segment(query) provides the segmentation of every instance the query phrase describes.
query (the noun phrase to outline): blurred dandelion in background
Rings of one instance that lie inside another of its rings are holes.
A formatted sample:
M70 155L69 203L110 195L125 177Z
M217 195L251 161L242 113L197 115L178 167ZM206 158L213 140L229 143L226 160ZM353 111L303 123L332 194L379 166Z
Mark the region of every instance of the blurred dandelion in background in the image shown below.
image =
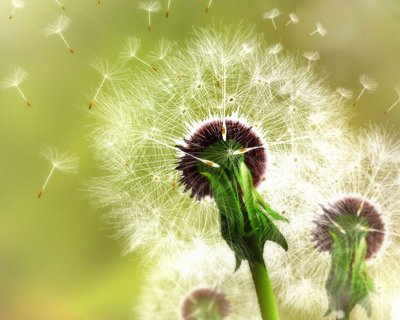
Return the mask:
M311 66L311 63L320 60L320 53L317 51L305 51L307 52L303 52L302 56L306 59L308 60L308 65L307 69L310 70Z
M70 53L74 54L74 49L71 48L71 47L63 35L63 33L70 25L71 21L68 17L64 15L60 15L54 22L53 24L49 24L43 31L43 32L46 36L50 36L56 34L60 37L66 46Z
M291 24L297 24L299 22L299 18L297 14L295 13L290 13L289 16L289 21L282 27L284 28L288 27Z
M385 110L385 115L386 115L395 107L400 103L400 83L394 86L394 89L397 95L397 100L389 107Z
M51 169L41 189L37 194L37 198L41 198L53 175L57 171L70 174L76 174L78 168L79 162L79 158L72 154L61 152L57 149L49 146L45 146L41 152L41 155L48 160L51 164Z
M273 250L277 258L267 265L276 288L281 314L289 319L295 317L316 319L332 312L331 318L342 319L365 319L370 312L373 320L390 318L391 307L390 303L397 293L400 283L397 275L400 271L397 261L400 236L395 226L399 223L400 207L397 195L399 191L398 174L400 167L398 136L382 128L372 126L331 146L335 149L334 162L324 161L325 165L321 166L319 161L300 162L297 169L279 163L275 169L279 172L287 171L282 176L287 182L268 191L272 204L283 207L288 213L287 217L292 223L282 226L283 232L288 239L289 249L285 256L273 246L266 247L266 251ZM353 252L358 253L358 259L353 260L347 256ZM337 246L349 246L338 251ZM309 170L314 167L322 168L315 171Z
M29 108L31 104L28 100L20 87L20 86L26 79L28 75L28 73L21 68L19 67L14 70L14 72L10 76L3 80L1 84L4 90L5 89L12 88L16 88L18 92L23 99Z
M55 1L59 6L62 10L65 10L65 6L58 0L55 0Z

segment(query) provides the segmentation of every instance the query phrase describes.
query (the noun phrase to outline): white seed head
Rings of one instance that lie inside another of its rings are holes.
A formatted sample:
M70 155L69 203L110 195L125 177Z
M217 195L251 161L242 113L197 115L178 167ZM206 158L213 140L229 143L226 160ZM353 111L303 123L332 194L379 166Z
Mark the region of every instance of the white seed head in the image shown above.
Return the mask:
M174 43L170 41L165 39L161 39L158 44L155 51L151 53L151 56L152 60L156 61L159 60L164 60L174 47L175 44Z
M179 181L183 176L176 168L176 162L183 153L173 146L186 146L185 140L198 128L208 122L223 117L224 109L227 120L238 121L253 129L265 143L269 161L284 155L289 156L296 151L300 159L316 156L322 168L324 161L336 161L335 145L347 122L346 110L337 106L337 95L303 67L297 55L283 54L277 66L276 57L269 53L261 37L255 36L253 29L232 27L222 29L208 28L197 31L194 38L185 43L178 45L166 56L156 72L137 72L130 70L128 79L113 87L110 94L99 97L95 116L99 118L99 124L93 135L99 164L108 173L93 188L93 195L101 204L110 208L112 220L116 222L121 234L128 242L127 252L142 246L151 257L159 257L192 243L194 236L215 241L220 235L218 213L213 200L194 200ZM266 181L275 181L279 185L285 182L280 173L268 167ZM104 199L106 193L122 195ZM243 44L252 51L246 53ZM326 152L328 160L323 160ZM122 202L120 198L129 199Z
M366 74L362 74L359 78L359 80L360 82L363 87L364 88L369 91L373 91L377 89L378 85L377 81L373 78L369 76Z
M276 55L283 51L284 48L282 44L280 43L278 43L272 46L267 49L268 53L272 55Z
M225 308L217 319L226 319L239 320L243 319L256 320L261 319L250 271L247 263L243 263L241 267L235 272L235 262L231 250L225 245L220 243L210 246L199 240L192 250L186 250L171 256L161 259L147 281L144 292L136 310L138 319L151 319L156 320L175 319L198 319L195 316L188 318L186 303L192 292L209 290L224 296L225 304L229 303L229 308ZM200 319L214 319L214 317L206 317ZM183 317L182 311L185 311L185 317ZM197 302L193 299L192 303Z
M263 17L265 19L274 19L281 15L281 13L279 9L278 8L274 8L269 11L264 12Z
M348 99L352 98L353 94L353 91L350 89L349 89L342 87L338 87L336 90L337 93L339 94L341 98Z
M71 21L67 16L63 15L59 15L59 16L53 23L48 25L43 31L46 36L49 36L55 34L60 34L70 26Z
M25 81L28 75L29 74L20 67L17 67L10 76L4 79L1 84L4 90L12 87L16 87L18 86Z
M123 50L120 55L120 57L121 59L126 61L136 56L137 53L140 48L141 44L141 39L131 36L127 38L124 45Z
M24 2L20 0L12 0L11 2L13 7L19 9L24 7Z
M327 34L327 30L322 23L318 22L316 24L316 30L315 30L319 35L323 37Z
M291 22L295 24L297 24L299 22L299 18L297 14L295 13L290 13L289 16Z
M155 0L150 0L148 1L144 1L139 4L139 8L148 12L156 12L160 10L161 10L161 5L159 1Z
M400 164L399 156L400 144L398 136L376 126L372 126L355 134L342 136L336 144L333 140L328 145L322 141L320 147L324 149L325 158L319 160L314 156L306 160L296 156L297 160L295 165L289 165L290 159L277 159L273 167L282 176L271 182L270 189L266 188L265 193L271 205L276 208L283 208L290 223L282 225L281 229L287 238L289 246L288 252L284 253L271 244L267 244L265 250L266 261L280 306L280 312L288 318L320 319L327 310L328 302L325 286L331 264L328 252L322 253L316 249L311 233L315 227L315 221L322 213L320 206L332 203L344 196L357 196L372 202L379 210L385 222L385 242L376 256L368 261L368 272L378 289L377 296L392 297L400 286L398 256L400 239L397 227L400 220L400 200L398 196L400 188L397 181ZM372 320L389 319L390 308L384 302L372 297ZM364 317L355 308L356 319ZM320 160L326 163L321 171ZM330 155L330 149L335 153ZM330 161L331 156L336 160Z
M302 56L306 59L313 62L320 60L320 53L317 51L305 51L307 52L303 52Z
M54 167L58 170L65 173L77 173L79 162L79 158L71 153L61 152L57 149L49 146L44 146L40 154L48 160L52 165Z
M91 64L92 67L96 70L107 80L111 81L120 80L123 78L124 70L118 65L111 65L109 61L105 59L96 57Z

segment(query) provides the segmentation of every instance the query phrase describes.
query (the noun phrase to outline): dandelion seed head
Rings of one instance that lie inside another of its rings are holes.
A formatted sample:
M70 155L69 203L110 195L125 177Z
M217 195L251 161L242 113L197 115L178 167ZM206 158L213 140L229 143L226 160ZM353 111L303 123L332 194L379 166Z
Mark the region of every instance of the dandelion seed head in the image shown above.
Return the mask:
M150 257L160 257L174 249L192 247L197 237L211 242L220 237L220 223L216 206L209 192L202 192L208 188L199 182L191 191L198 190L199 201L192 198L185 188L194 181L189 173L198 174L197 166L202 162L193 156L218 163L216 158L212 159L202 158L190 143L196 133L208 128L205 132L212 133L210 138L222 140L222 127L225 120L227 138L233 137L236 129L242 128L236 138L244 137L243 145L250 148L259 146L256 136L267 149L259 148L240 154L245 158L257 160L252 173L260 192L274 185L285 187L282 171L287 175L293 174L293 188L295 188L295 173L287 169L279 171L271 164L281 162L291 167L301 166L303 176L313 175L306 170L324 170L325 163L335 162L341 155L335 151L338 135L346 135L346 112L337 105L337 95L302 66L297 56L286 54L281 57L278 66L274 56L267 53L267 45L249 28L240 27L219 29L211 27L196 31L195 36L184 44L177 45L163 60L158 67L158 72L130 72L127 78L113 85L113 92L98 97L96 114L98 123L93 133L97 162L106 172L102 185L96 184L94 198L101 198L110 189L125 196L98 200L101 205L110 208L111 219L119 230L119 236L127 241L127 251L143 246ZM146 231L148 221L154 218L156 222L152 228L153 232ZM187 175L176 168L183 158ZM264 152L268 153L268 170L261 165L266 159ZM286 205L282 201L275 207L284 209ZM243 44L252 49L249 53L244 50ZM237 149L224 154L231 156ZM250 134L241 133L245 128ZM192 157L184 152L192 152Z
M141 44L141 39L134 37L131 36L126 39L125 44L123 50L120 55L120 58L124 60L128 60L135 57L140 48Z
M278 8L274 8L269 11L264 12L263 17L265 19L274 19L281 15L281 13L279 9Z
M282 44L280 43L278 43L268 48L268 53L272 55L276 55L283 51L284 48Z
M203 319L204 314L210 318L210 311L216 311L213 315L219 315L218 319L230 319L237 320L245 318L257 320L261 318L257 301L252 285L250 271L247 264L243 264L240 269L234 272L235 264L233 255L229 248L219 243L209 246L200 241L195 249L187 250L169 257L165 257L160 261L159 268L149 278L140 305L137 309L137 316L142 319L153 319L157 320L166 319ZM250 316L247 310L252 310ZM201 311L196 314L192 311Z
M50 36L54 34L60 34L70 26L71 20L65 15L59 15L57 19L52 23L54 24L49 24L43 31L46 36Z
M124 71L120 66L116 65L111 65L109 61L105 59L101 58L96 58L92 61L91 65L94 69L98 71L105 79L110 81L121 80L123 76Z
M320 60L320 53L317 51L305 51L307 52L303 52L302 56L306 59L313 62Z
M147 0L149 1L144 1L139 4L139 8L146 11L151 12L156 12L160 10L161 10L161 5L159 1L153 0Z
M28 74L25 70L20 67L17 67L10 76L4 79L1 84L4 90L12 87L16 87L18 86L25 81L28 75Z
M342 87L338 87L336 90L336 91L341 98L348 99L352 98L353 94L353 91L350 89L349 89Z
M291 22L295 24L297 24L299 22L299 18L297 14L295 13L290 13L289 16Z
M399 221L400 214L398 194L399 186L396 181L400 164L398 157L400 144L397 136L373 125L352 136L345 134L338 143L331 141L322 145L324 151L320 155L316 154L304 160L296 154L296 165L288 165L293 159L277 159L268 167L273 178L275 171L281 174L266 184L265 195L271 205L282 209L291 223L280 227L287 238L289 246L288 253L275 252L279 256L267 264L280 305L280 311L289 318L298 317L318 318L324 315L328 307L328 300L325 287L331 264L329 250L329 237L322 237L320 224L332 226L333 217L345 213L363 216L369 227L362 229L367 231L368 261L368 272L376 285L378 296L386 296L384 300L371 297L373 311L371 319L378 320L391 311L387 304L400 284L396 275L400 272L396 257L400 240L396 225ZM365 311L361 308L356 308L352 311L357 319L365 317ZM329 220L326 212L321 214L321 204L329 213ZM266 253L271 249L267 242ZM304 285L305 278L310 286Z
M15 8L19 9L24 7L25 3L23 1L19 0L11 0L12 6Z
M374 91L377 89L378 85L377 81L373 78L369 76L366 74L362 74L359 78L359 80L361 84L363 87L364 88L369 91Z
M318 34L322 36L323 37L327 34L327 30L322 23L318 22L317 21L316 26Z
M77 173L79 162L79 158L75 155L64 152L61 152L57 149L49 146L45 146L40 153L46 159L51 163L53 167L62 172L67 173Z

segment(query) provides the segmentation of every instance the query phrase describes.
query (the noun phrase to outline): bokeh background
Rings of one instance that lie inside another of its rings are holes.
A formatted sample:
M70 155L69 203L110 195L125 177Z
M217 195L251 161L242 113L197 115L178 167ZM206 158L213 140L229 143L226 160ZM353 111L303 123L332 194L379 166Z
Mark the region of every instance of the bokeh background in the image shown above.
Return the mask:
M400 2L396 0L293 0L277 1L255 0L214 0L208 14L204 12L208 0L172 0L170 18L165 18L166 0L161 1L163 10L153 15L153 30L147 31L147 14L140 9L138 0L102 0L100 5L94 0L61 0L66 9L64 13L72 20L71 27L63 33L77 53L71 55L57 36L45 37L42 30L63 12L54 0L27 0L24 8L17 10L12 20L8 19L12 8L11 1L0 0L0 78L6 78L18 65L29 72L29 77L21 86L33 107L27 108L15 89L0 90L0 320L95 320L136 319L131 310L137 300L148 266L141 253L122 255L123 245L114 237L115 231L104 219L104 213L90 205L84 183L98 174L88 136L94 119L86 107L102 77L89 64L97 56L116 61L126 37L133 35L142 39L141 57L145 58L161 37L178 42L190 36L192 29L210 24L235 25L240 22L254 25L256 32L263 33L266 41L272 44L280 41L286 49L295 51L318 50L321 54L319 65L334 87L343 86L359 92L358 75L366 73L376 78L379 83L378 91L364 95L356 107L349 105L356 112L353 122L355 129L369 122L382 124L396 131L400 131L400 105L385 117L384 110L398 98L393 86L400 81ZM44 143L74 153L80 156L79 175L55 174L43 198L39 200L35 197L50 169L50 164L38 154ZM300 18L300 23L274 33L271 22L262 19L262 13L277 6L283 14L276 20L279 28L287 21L289 12L296 12ZM321 21L329 31L326 37L307 37L317 21Z

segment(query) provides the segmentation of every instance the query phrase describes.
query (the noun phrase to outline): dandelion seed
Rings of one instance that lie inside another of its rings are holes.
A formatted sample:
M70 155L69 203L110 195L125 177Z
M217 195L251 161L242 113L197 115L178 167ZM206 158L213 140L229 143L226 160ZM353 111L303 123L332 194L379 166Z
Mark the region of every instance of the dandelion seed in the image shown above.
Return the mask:
M92 100L90 101L89 106L89 110L93 108L100 92L104 85L106 81L110 81L109 82L113 81L120 80L123 72L119 66L111 66L109 62L104 59L96 58L91 65L96 70L102 75L102 79L99 85L96 90L95 94Z
M396 92L398 96L397 100L388 108L385 110L384 114L387 115L400 101L400 83L398 84L394 87L394 89Z
M41 198L47 186L55 171L59 170L58 171L70 174L76 174L79 162L79 158L74 155L67 153L61 153L55 148L47 146L41 151L41 155L48 160L51 164L51 169L41 189L37 195L37 198Z
M11 0L11 3L13 8L11 14L10 13L9 19L12 19L13 18L15 13L17 9L19 9L23 8L25 4L24 3L23 1L19 0Z
M289 21L282 27L285 28L291 24L297 24L299 22L299 18L297 14L293 13L290 13L289 16Z
M277 31L277 27L275 23L275 19L281 15L280 9L276 8L271 9L273 10L267 11L263 14L263 19L267 19L271 20L272 23L275 31Z
M166 14L165 13L166 18L168 18L170 13L170 6L171 0L168 0Z
M363 95L365 91L374 91L377 89L378 85L377 81L373 78L372 78L365 74L363 74L359 77L359 81L362 86L362 89L357 97L353 103L353 106L357 106L356 105L359 101Z
M153 66L137 56L137 52L139 51L141 44L141 39L134 37L128 37L125 43L123 50L120 55L120 59L125 62L126 62L132 59L135 59L150 68L154 71L157 71L157 68Z
M142 2L140 3L139 8L143 10L148 12L148 29L150 32L151 28L151 13L159 11L161 8L160 2L156 0L147 0L149 1Z
M12 87L16 88L18 92L23 99L29 108L31 104L27 99L20 86L26 79L28 75L22 68L18 67L14 71L11 76L7 77L2 83L3 90L4 89L12 88Z
M62 10L65 10L65 8L63 4L58 0L55 0L55 1L59 6Z
M44 30L44 34L47 36L50 36L55 34L59 35L62 40L68 49L70 53L74 54L74 51L69 44L65 38L62 33L70 26L71 21L68 17L64 15L60 15L54 22L53 24L49 24Z
M336 89L336 93L340 96L339 103L339 105L342 101L343 100L348 100L352 98L353 96L353 91L350 89L348 89L343 87L339 87Z
M302 54L303 57L308 60L308 65L307 70L310 70L311 66L311 62L315 62L319 60L320 60L320 53L317 51L307 51Z
M316 29L308 34L310 36L314 36L312 35L318 34L322 37L324 37L327 33L327 29L321 24L323 23L317 22L316 25Z
M268 52L269 54L274 56L277 63L279 63L278 56L278 54L282 52L283 50L284 49L282 44L280 43L278 43L268 48Z
M209 0L209 1L205 9L205 13L207 14L208 13L210 8L213 1L214 0Z

